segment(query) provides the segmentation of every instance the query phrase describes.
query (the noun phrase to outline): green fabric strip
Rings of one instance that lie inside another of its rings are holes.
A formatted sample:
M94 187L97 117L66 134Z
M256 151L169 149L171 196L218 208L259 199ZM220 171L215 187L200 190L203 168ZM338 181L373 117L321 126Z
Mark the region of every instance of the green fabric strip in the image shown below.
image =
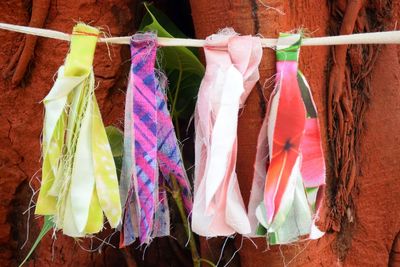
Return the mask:
M279 40L284 43L294 41L289 45L280 45L278 42L277 46L276 57L277 61L298 61L300 48L301 44L301 36L300 34L296 34L280 33ZM295 38L294 40L292 39Z
M43 154L42 183L35 213L41 215L53 215L55 228L62 229L64 234L75 237L80 237L101 231L103 227L103 211L106 216L111 227L115 228L121 220L121 209L116 168L99 109L95 96L95 80L92 66L99 30L84 24L80 23L74 26L70 47L64 66L60 67L57 80L48 95L43 101L46 109L43 130Z
M89 74L92 68L93 60L98 37L99 31L98 29L87 25L82 23L78 23L74 28L72 33L70 47L70 51L65 61L65 76L80 76Z

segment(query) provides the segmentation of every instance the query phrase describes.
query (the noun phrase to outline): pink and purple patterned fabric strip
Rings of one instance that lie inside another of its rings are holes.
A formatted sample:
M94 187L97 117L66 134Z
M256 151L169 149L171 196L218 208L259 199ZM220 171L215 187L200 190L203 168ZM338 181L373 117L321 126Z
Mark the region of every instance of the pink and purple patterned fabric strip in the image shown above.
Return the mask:
M181 155L174 129L168 109L165 93L166 78L161 74L155 75L155 65L157 46L156 34L150 33L136 34L132 37L131 44L132 64L126 102L133 106L126 108L125 121L125 137L130 139L125 141L124 156L129 160L125 162L122 170L121 181L122 198L125 204L125 211L121 236L121 248L130 244L138 237L141 244L150 243L153 237L169 235L169 210L165 185L170 185L170 175L174 175L182 189L182 194L186 209L190 212L192 206L190 187L183 164Z
M157 180L158 173L156 172L157 162L157 128L156 124L157 112L156 106L157 102L156 97L156 88L154 71L157 45L155 40L152 35L134 35L131 42L132 62L133 67L131 73L134 85L133 88L133 128L135 139L135 151L134 151L136 166L136 174L138 186L138 196L141 209L139 230L140 234L139 238L141 243L146 243L152 231L153 222L155 210L155 184Z
M171 188L170 175L174 176L181 188L183 201L187 211L191 211L192 207L192 201L190 184L187 177L182 158L178 142L167 105L167 100L165 92L165 86L167 82L165 76L160 73L159 81L159 85L156 92L158 109L157 114L157 130L158 150L157 154L159 167L161 174L168 183Z

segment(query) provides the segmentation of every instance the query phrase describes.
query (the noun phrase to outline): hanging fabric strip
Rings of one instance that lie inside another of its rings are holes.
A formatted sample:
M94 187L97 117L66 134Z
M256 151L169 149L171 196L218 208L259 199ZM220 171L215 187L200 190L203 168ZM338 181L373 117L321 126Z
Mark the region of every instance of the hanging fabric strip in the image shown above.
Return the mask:
M72 34L70 51L63 66L59 69L57 79L53 87L44 100L45 112L42 147L43 155L42 182L35 213L42 215L53 215L53 220L57 229L62 229L64 234L75 237L80 237L101 231L103 227L103 211L106 216L111 227L115 228L120 223L121 215L121 208L117 176L114 161L94 92L94 76L92 68L93 57L99 33L98 29L80 23L75 26Z
M167 83L165 76L161 73L155 73L155 65L157 46L156 35L152 33L136 34L132 37L131 44L132 64L126 98L125 121L124 159L121 177L121 199L125 206L120 245L122 247L130 245L138 236L141 244L150 243L152 238L169 235L170 225L167 194L165 188L167 186L172 187L170 176L174 176L182 188L182 195L187 211L191 212L192 204L190 186L183 163L179 146L176 137L174 129L167 105L165 90Z
M317 111L308 85L302 73L298 71L298 56L302 37L298 34L281 34L277 46L277 67L276 86L269 103L267 114L259 135L253 183L249 206L249 216L252 230L250 236L262 235L267 234L270 244L282 244L296 241L300 236L307 235L311 238L318 238L323 234L314 225L318 208L317 202L317 192L322 190L325 183L325 164L323 155ZM264 183L264 191L258 188Z
M256 37L246 36L239 36L229 29L220 34L213 35L207 38L206 45L204 49L207 63L206 72L200 87L195 114L195 177L194 200L192 216L192 230L202 236L227 236L237 232L245 235L250 232L250 226L240 191L236 175L237 145L237 126L239 107L243 105L252 88L259 79L258 66L261 60L262 50L260 39Z
M318 229L315 223L319 218L319 214L323 197L324 199L326 173L325 160L322 144L320 126L318 116L318 112L308 83L301 71L298 71L298 81L301 91L303 100L306 108L307 114L304 137L300 148L302 156L301 174L303 179L303 185L306 191L308 202L312 209L313 216L309 239L319 239L324 233Z
M135 139L135 147L134 154L136 165L136 173L138 188L138 198L141 210L139 224L140 241L143 243L148 242L152 229L157 198L156 185L158 181L157 162L157 136L156 119L157 113L156 88L154 72L154 67L156 55L156 41L143 35L134 35L134 40L131 45L135 51L132 58L132 63L133 67L132 78L134 83L133 92L133 128Z
M182 193L182 197L185 207L189 213L192 209L192 204L191 187L183 163L180 149L170 114L168 110L166 93L167 79L161 72L158 73L158 83L156 95L157 97L157 128L158 150L157 154L160 171L164 179L171 188L172 184L170 180L170 176L174 176L180 186ZM164 198L166 202L166 198Z

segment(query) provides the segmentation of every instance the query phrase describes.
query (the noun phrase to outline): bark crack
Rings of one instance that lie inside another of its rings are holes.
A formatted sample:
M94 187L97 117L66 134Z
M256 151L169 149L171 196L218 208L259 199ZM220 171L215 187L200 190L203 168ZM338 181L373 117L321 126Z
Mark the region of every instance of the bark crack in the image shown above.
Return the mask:
M14 143L12 139L11 140L11 136L12 128L13 128L11 120L7 118L7 121L9 125L9 129L8 131L7 138L9 141L11 145L11 149L17 154L18 158L18 160L14 165L24 174L25 178L29 176L28 175L25 171L20 165L23 162L24 158L22 154L16 149L13 147Z
M260 29L260 24L258 14L259 6L258 8L257 0L250 0L251 6L251 10L252 18L254 26L254 33L255 35L259 33Z
M113 80L117 78L117 75L108 76L104 76L97 74L95 74L95 76L97 79L108 80Z
M259 8L258 3L257 5L257 0L250 0L251 8L251 15L253 23L254 31L254 35L258 34L260 30L260 23L258 14ZM261 112L261 118L264 118L266 111L266 101L264 97L263 88L258 80L255 86L259 97L259 104Z
M339 233L336 242L336 247L340 261L344 260L351 245L352 237L353 222L357 219L354 200L358 194L357 178L361 176L361 143L362 133L365 129L365 122L364 117L369 105L369 98L371 73L380 50L376 45L344 45L332 47L332 64L330 68L330 76L328 86L327 113L328 139L330 151L331 177L328 181L327 202L328 208L326 226L327 230L332 230ZM387 17L386 11L391 6L388 0L383 6L375 8L373 13L366 12L368 5L362 0L347 1L347 6L341 6L333 3L332 14L334 21L343 21L333 31L333 35L341 35L382 30L383 21L380 17Z

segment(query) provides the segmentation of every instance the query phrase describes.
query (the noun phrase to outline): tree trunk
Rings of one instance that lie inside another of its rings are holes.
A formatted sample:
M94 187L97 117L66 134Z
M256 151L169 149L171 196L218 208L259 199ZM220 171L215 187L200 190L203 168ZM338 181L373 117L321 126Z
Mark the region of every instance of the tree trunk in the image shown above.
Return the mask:
M23 260L36 238L43 221L35 220L32 208L29 223L29 240L22 250L20 249L26 239L27 214L22 214L28 207L32 193L29 186L30 181L38 189L40 174L40 142L43 114L43 106L40 102L50 90L54 80L54 75L63 63L69 46L68 42L45 38L38 38L34 56L20 86L13 86L10 75L5 72L25 35L1 30L0 35L1 39L0 50L2 54L0 61L1 73L6 77L0 80L0 216L0 266L16 266ZM134 32L133 14L134 0L97 1L91 0L77 1L52 1L44 27L69 33L77 20L91 22L91 25L102 26L105 33L120 36L128 35ZM122 89L126 87L130 53L127 46L107 46L102 44L97 47L94 65L96 80L99 84L96 93L106 125L112 124L122 126L123 111L125 95ZM45 237L29 262L30 266L87 266L91 265L104 266L121 266L125 262L121 251L105 245L101 254L85 252L80 246L90 249L90 242L79 243L58 233L54 242L50 233ZM27 3L31 2L35 6L35 1L13 1L0 1L0 21L21 25L28 25L32 8ZM94 240L93 249L102 243ZM114 241L118 241L118 235L114 235Z
M239 254L241 266L280 266L284 265L303 266L331 266L337 264L348 266L387 266L390 258L393 265L398 262L399 244L393 245L400 229L400 213L396 206L400 199L400 165L396 164L400 155L398 141L400 117L399 90L399 47L394 45L379 46L303 47L300 56L300 68L308 79L321 117L322 129L327 157L328 174L323 223L328 232L321 240L309 241L287 246L276 246L268 247L262 239L256 239L254 243L236 236L236 247L240 248ZM277 36L279 32L292 31L301 28L306 29L313 37L346 33L380 30L393 30L400 11L400 1L373 1L366 3L359 1L331 1L326 3L319 1L228 1L191 0L191 5L197 38L203 38L225 27L232 27L241 34L260 34L267 37ZM257 136L265 110L265 104L274 86L264 82L275 74L275 55L272 49L264 49L263 59L260 69L262 78L251 94L240 116L238 133L239 145L237 171L242 193L246 203L250 193ZM336 130L342 122L336 109L328 114L333 104L328 92L346 88L352 93L340 95L340 108L346 108L345 103L351 103L350 112L344 119L347 125L354 123L346 129L348 138L334 139ZM211 258L218 259L222 241L202 241L202 253ZM345 171L344 162L350 161L356 173L352 178ZM359 66L368 63L372 61L371 66L368 70ZM366 52L375 55L374 59L367 59ZM328 127L333 128L333 134L329 134ZM333 89L329 81L338 85ZM345 148L349 148L350 153L344 154ZM347 78L338 79L345 76L345 71L349 74ZM343 61L344 65L340 66L339 61ZM344 56L341 60L339 52Z

